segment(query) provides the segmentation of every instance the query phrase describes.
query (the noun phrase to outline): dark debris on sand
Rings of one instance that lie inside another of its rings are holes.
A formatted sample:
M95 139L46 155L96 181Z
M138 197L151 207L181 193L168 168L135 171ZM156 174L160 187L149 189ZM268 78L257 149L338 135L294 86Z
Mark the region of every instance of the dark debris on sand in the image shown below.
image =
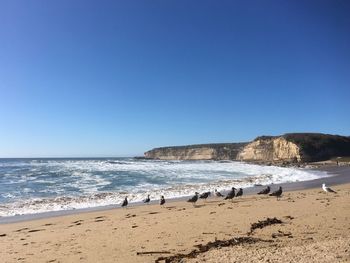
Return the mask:
M170 263L181 263L185 259L196 258L199 254L207 252L212 249L233 246L245 244L251 244L259 242L273 242L273 240L265 240L260 238L252 237L250 236L255 229L261 229L267 226L275 224L283 224L282 220L275 218L268 218L264 220L259 221L256 223L251 224L250 232L248 232L248 236L242 237L236 237L226 240L216 240L212 242L208 242L207 244L201 244L194 246L197 248L186 254L177 254L170 256L164 256L158 257L155 261L155 263L161 263L159 262ZM291 233L284 233L280 231L276 236L283 236L292 237ZM289 218L292 219L292 217Z
M263 240L258 238L248 237L238 237L236 238L232 238L228 240L216 240L203 245L203 244L196 245L197 249L192 250L190 253L186 254L178 254L171 256L164 257L164 256L160 257L155 260L155 263L165 262L166 263L178 263L183 262L183 259L195 258L196 257L200 254L208 251L213 248L217 248L233 246L244 244L250 244L262 241L265 241Z
M262 220L252 224L251 225L250 232L249 230L248 235L251 235L254 231L256 229L261 229L267 226L275 224L282 224L283 222L275 217L273 218L267 218L266 220Z

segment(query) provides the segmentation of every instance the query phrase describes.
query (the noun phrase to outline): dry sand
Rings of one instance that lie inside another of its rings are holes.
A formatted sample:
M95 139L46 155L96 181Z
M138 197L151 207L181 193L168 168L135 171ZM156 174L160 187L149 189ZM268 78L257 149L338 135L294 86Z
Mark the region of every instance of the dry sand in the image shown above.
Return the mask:
M0 225L0 262L153 262L160 257L168 257L178 254L185 254L200 250L195 246L218 240L232 240L229 247L213 248L206 252L200 253L193 252L194 258L185 258L177 262L350 262L350 184L333 186L337 194L324 193L321 188L286 192L279 201L272 197L254 195L242 197L232 202L212 197L205 202L201 199L195 208L189 203L183 201L169 202L163 209L156 204L127 208L85 213ZM257 229L249 235L251 224L269 218L277 218L284 223L269 225L261 229ZM137 252L146 253L137 256ZM165 252L148 254L148 252Z

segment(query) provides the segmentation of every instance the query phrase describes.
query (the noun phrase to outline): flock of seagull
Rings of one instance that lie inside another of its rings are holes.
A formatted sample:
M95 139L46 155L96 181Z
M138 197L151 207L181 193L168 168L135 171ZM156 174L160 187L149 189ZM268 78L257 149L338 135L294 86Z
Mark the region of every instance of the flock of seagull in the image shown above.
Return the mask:
M241 197L243 194L243 189L241 188L240 187L236 193L237 188L233 187L232 188L229 193L225 196L215 189L214 193L216 197L224 197L224 200L231 200L234 198ZM187 202L191 202L194 206L198 199L202 199L206 200L211 194L211 192L206 192L199 195L199 193L195 191L195 195L188 200ZM276 196L278 199L282 194L282 187L279 187L279 189L270 194L270 190L271 190L269 186L267 186L267 187L258 193L257 194L261 195L261 194L265 195Z
M233 186L230 191L226 196L225 196L215 189L214 193L216 197L224 197L224 200L231 200L234 198L241 197L243 194L243 189L241 188L238 189L237 194L236 191L237 189ZM281 186L280 185L279 189L271 193L270 194L271 188L268 186L256 194L261 195L263 195L276 196L276 197L278 201L281 196L283 191ZM194 193L196 194L186 201L192 203L194 207L196 203L199 199L203 199L206 200L211 194L211 192L205 192L201 194L197 192ZM322 189L326 192L337 193L329 187L327 187L323 182L322 187ZM121 206L122 207L127 207L128 203L128 200L126 196ZM159 202L162 207L165 203L165 199L163 195L162 195ZM149 194L146 199L143 200L143 203L149 204L151 200Z
M224 197L224 200L231 200L234 198L241 197L243 194L243 189L241 188L240 187L236 193L237 188L233 187L232 187L231 191L225 196L215 189L214 193L216 197ZM186 201L189 202L195 205L198 200L202 199L206 200L211 194L211 192L205 192L201 194L197 192L194 193L196 194ZM278 199L282 194L282 187L278 187L280 188L276 191L270 194L270 196L276 196ZM270 193L270 188L268 185L267 187L258 193L256 194L262 195L260 194L266 195ZM124 200L120 207L127 207L128 203L129 203L127 198L126 196ZM143 203L149 204L151 200L149 195L146 196L148 197L143 200ZM162 207L165 203L165 199L163 195L162 195L159 202Z

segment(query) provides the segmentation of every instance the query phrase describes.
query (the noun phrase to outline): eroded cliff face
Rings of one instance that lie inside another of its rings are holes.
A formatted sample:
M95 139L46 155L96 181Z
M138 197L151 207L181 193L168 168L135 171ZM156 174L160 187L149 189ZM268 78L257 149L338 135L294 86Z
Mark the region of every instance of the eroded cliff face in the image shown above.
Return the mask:
M171 149L171 148L160 150L152 150L148 152L145 153L145 157L148 158L166 160L210 160L215 159L215 151L213 148L209 148L203 147L204 148L188 149Z
M229 144L220 144L200 145L168 147L155 148L149 151L144 154L145 158L165 160L235 160L239 151L241 151L246 144L247 143L233 143Z
M300 152L300 148L294 143L289 141L282 137L276 137L278 138L258 139L250 143L242 149L243 150L237 154L237 160L248 161L261 161L282 162L280 161L289 162L300 162L302 159Z
M346 156L350 156L350 137L335 135L312 133L291 133L278 136L262 136L249 143L206 144L198 145L167 147L156 148L145 153L145 158L167 160L239 160L246 161L276 163L285 162L289 163L302 162L309 162L327 160L335 157Z

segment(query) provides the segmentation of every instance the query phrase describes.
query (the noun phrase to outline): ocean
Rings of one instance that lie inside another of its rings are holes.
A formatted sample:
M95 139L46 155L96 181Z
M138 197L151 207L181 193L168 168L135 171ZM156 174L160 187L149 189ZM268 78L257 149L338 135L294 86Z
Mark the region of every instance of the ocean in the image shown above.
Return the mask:
M83 158L49 159L0 159L0 217L7 217L17 215L35 214L44 212L68 210L114 205L119 205L126 195L130 202L141 202L149 193L152 200L159 200L160 195L164 195L166 199L192 195L195 191L199 192L230 189L232 186L245 188L257 185L266 185L309 180L329 176L326 172L294 168L286 168L271 166L264 166L232 161L170 161L148 160L129 158Z

